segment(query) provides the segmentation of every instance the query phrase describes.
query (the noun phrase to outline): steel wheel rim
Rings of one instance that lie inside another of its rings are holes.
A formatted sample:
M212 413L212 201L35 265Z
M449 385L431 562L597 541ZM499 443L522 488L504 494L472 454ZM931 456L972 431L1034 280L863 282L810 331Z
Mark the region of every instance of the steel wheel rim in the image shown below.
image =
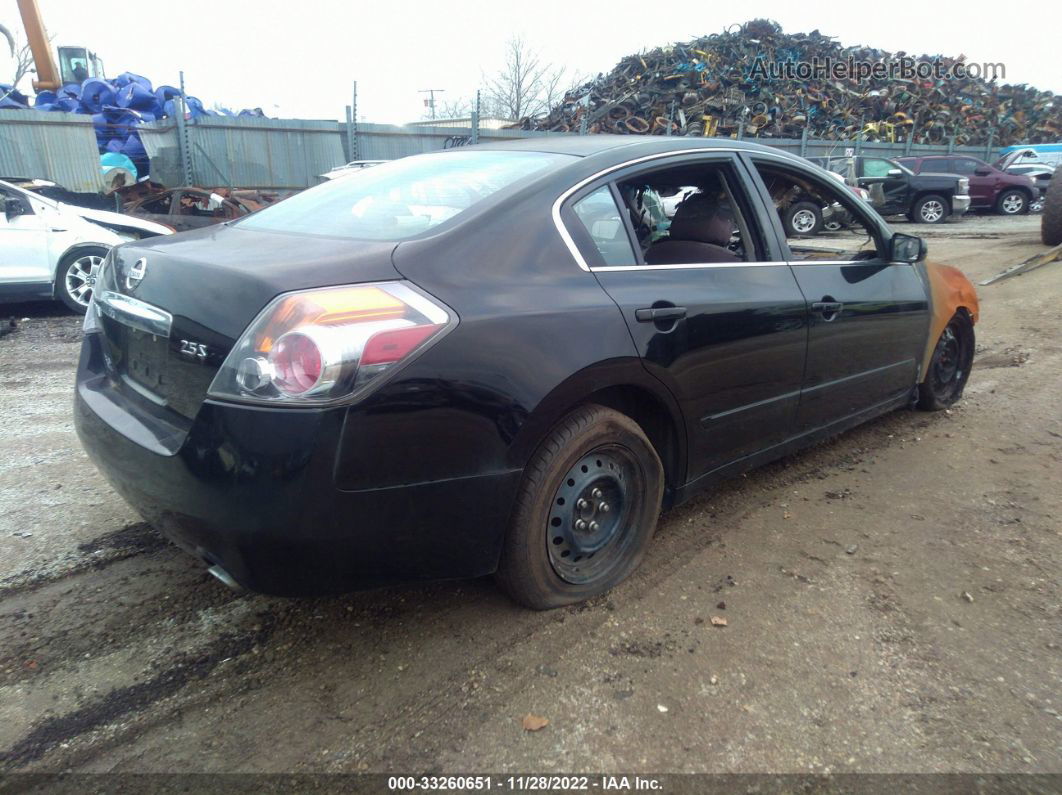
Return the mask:
M632 452L619 445L607 445L589 452L574 463L565 474L551 501L549 517L546 521L546 541L550 564L557 576L569 583L577 585L589 583L606 575L623 561L636 536L631 518L637 515L641 498L638 487L638 466Z
M838 231L842 229L842 225L838 222L834 221L824 223L824 228L828 231Z
M799 210L792 216L792 224L795 231L799 233L809 233L814 227L816 222L815 215L809 210Z
M1020 196L1016 194L1005 196L1001 204L1004 213L1013 214L1020 212L1024 205L1024 199Z
M943 396L960 381L962 374L962 343L950 324L942 334L938 342L932 364L933 387L938 396Z
M103 261L103 257L96 255L86 255L74 260L67 271L64 281L67 295L79 305L87 307L91 298L99 268Z
M922 207L921 214L924 221L932 223L938 221L943 217L944 211L943 205L939 202L935 200L924 203Z

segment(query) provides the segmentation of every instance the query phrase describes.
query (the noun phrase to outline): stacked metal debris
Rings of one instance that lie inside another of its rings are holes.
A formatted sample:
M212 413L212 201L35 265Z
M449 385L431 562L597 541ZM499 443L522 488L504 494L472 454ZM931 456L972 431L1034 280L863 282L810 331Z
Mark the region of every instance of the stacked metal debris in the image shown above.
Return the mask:
M142 123L173 117L176 111L175 99L181 96L180 89L165 84L154 89L148 78L126 71L112 80L89 78L80 84L72 83L63 86L58 92L40 91L32 102L26 95L8 85L0 84L0 109L28 109L85 114L92 116L100 153L105 156L124 155L134 166L134 176L144 178L150 165L136 128ZM193 119L204 115L263 116L261 109L242 110L238 114L228 110L207 110L195 96L186 96L185 101L185 117Z
M926 143L953 141L960 145L1030 143L1062 140L1062 97L1021 85L1001 85L981 79L876 77L833 79L826 75L801 79L764 69L764 64L846 62L891 63L910 55L863 47L845 47L816 30L808 34L785 34L777 23L758 19L734 29L624 58L608 75L601 75L568 95L545 117L520 121L522 129L602 133L706 135L741 135L751 137L801 137L806 132L812 138L852 141L862 132L865 140ZM918 56L914 62L938 62L950 69L965 57Z

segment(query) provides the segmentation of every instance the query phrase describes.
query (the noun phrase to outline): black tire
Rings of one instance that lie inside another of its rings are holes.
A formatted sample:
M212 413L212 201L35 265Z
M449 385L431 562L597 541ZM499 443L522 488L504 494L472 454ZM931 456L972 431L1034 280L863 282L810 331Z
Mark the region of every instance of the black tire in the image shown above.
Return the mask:
M790 206L783 215L784 228L788 237L811 237L821 233L824 224L821 209L814 203L806 201L799 201Z
M1046 192L1041 220L1041 237L1044 244L1050 246L1062 244L1062 175L1051 178Z
M1011 216L1016 215L1028 214L1030 206L1029 196L1023 191L1015 189L1003 192L997 199L995 210L998 214Z
M663 468L658 454L640 427L631 418L611 409L591 404L578 408L564 418L540 445L526 467L496 578L500 586L517 602L532 609L549 609L580 602L607 592L635 570L643 558L658 520L664 485Z
M975 336L972 324L966 315L961 313L953 316L939 338L923 382L919 387L918 408L928 411L936 411L948 408L961 398L970 373L975 345Z
M917 199L912 208L909 218L916 223L936 224L944 222L948 217L950 213L948 200L943 196L935 194L928 194Z
M99 267L108 252L106 247L92 246L78 249L65 255L57 268L54 286L54 296L75 313L85 314L93 290L95 277Z

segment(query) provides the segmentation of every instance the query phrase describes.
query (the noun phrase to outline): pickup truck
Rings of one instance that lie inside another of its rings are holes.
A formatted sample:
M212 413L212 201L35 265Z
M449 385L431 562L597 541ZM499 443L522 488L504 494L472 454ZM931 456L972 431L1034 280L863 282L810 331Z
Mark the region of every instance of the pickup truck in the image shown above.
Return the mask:
M966 176L970 181L971 207L980 210L991 210L1002 215L1013 215L1029 213L1033 199L1039 198L1040 191L1033 179L1026 175L1008 173L973 156L952 154L944 156L906 157L897 161L917 174L928 172L946 172Z
M845 178L848 183L870 191L876 209L883 215L905 215L912 221L918 223L941 223L951 215L962 216L970 208L969 178L947 173L915 173L894 160L865 155L842 157L820 157L808 158L814 163Z

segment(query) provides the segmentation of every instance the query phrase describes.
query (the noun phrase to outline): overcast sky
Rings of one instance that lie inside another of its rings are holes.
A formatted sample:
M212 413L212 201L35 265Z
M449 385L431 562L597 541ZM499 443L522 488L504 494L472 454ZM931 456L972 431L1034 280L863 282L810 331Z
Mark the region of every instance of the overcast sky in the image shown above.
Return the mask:
M358 116L369 121L401 123L423 117L422 89L443 88L442 100L471 96L484 75L500 68L506 39L520 33L547 59L586 76L608 71L626 54L723 30L726 26L760 16L777 20L787 32L808 32L816 28L846 44L864 44L892 51L967 56L969 60L1005 63L1008 80L1062 93L1062 2L1016 3L901 1L818 4L780 0L715 3L703 0L577 2L573 0L526 0L519 2L464 0L350 2L242 0L186 0L163 3L122 0L38 0L54 44L80 44L94 49L103 59L110 77L127 70L148 76L155 84L176 83L183 68L188 91L209 107L216 103L236 108L260 106L271 117L342 119L354 79L358 81ZM15 0L0 0L0 21L15 33L23 32ZM10 79L10 60L2 53L0 80Z

